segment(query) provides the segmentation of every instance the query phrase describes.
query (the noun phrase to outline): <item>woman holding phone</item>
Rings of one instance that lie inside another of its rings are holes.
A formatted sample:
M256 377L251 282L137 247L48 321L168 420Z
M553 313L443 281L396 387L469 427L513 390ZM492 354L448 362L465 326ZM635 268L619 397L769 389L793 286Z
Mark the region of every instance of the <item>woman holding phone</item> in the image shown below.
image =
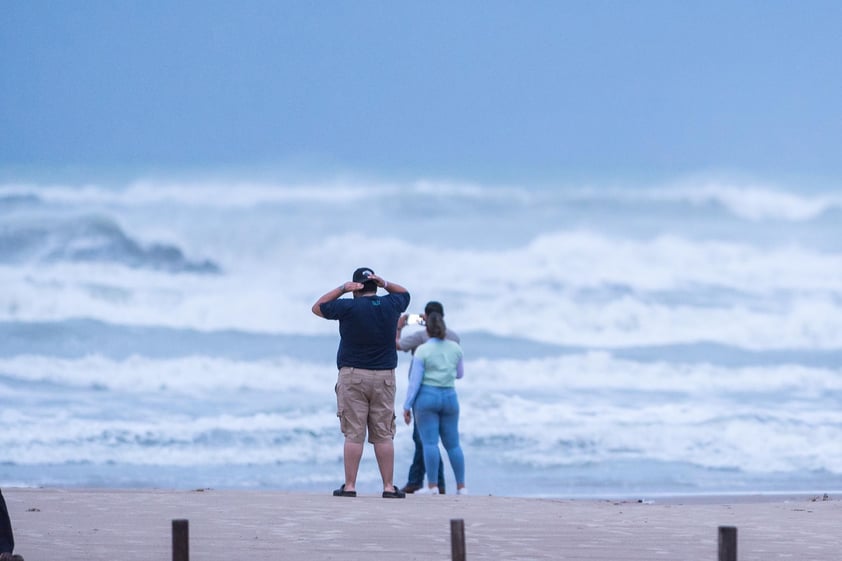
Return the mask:
M465 463L458 432L459 403L455 388L455 380L463 377L463 353L460 344L445 338L447 330L442 314L433 312L426 316L426 331L430 339L416 349L411 368L409 385L404 406L404 419L407 424L411 422L413 413L423 445L424 460L428 483L427 489L418 489L417 494L439 494L438 481L430 481L430 474L437 474L441 460L438 443L440 438L447 453L457 483L457 494L467 495L465 483Z

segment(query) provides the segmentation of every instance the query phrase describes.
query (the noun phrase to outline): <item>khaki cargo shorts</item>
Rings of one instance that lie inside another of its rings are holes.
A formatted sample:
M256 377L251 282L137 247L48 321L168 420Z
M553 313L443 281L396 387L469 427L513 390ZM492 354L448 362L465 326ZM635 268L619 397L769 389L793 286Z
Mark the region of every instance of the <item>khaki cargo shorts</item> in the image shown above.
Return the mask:
M394 369L388 370L372 370L349 367L342 367L339 372L335 389L337 397L337 415L340 420L340 429L348 441L360 443L364 442L367 429L369 443L379 443L393 439L396 431L394 403L396 390Z

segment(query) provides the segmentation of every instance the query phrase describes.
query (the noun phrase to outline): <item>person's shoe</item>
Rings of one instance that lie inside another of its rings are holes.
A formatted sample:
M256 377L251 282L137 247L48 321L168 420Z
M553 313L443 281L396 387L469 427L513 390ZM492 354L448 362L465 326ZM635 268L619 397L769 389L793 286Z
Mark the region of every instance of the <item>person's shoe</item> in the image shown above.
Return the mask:
M381 494L383 498L396 499L401 499L406 497L406 493L396 487L395 486L393 491L385 491Z
M400 490L403 492L407 494L412 494L419 490L422 486L410 483L408 483Z
M342 484L340 488L333 491L333 496L348 497L356 497L357 495L356 491L345 491L345 484Z
M436 487L431 488L427 487L422 487L415 492L416 495L436 495L440 494L438 488Z
M446 494L446 491L444 486L442 485L440 485L438 486L439 494L444 495Z
M467 495L469 494L467 488L464 488L464 487L460 489L457 489L457 495Z

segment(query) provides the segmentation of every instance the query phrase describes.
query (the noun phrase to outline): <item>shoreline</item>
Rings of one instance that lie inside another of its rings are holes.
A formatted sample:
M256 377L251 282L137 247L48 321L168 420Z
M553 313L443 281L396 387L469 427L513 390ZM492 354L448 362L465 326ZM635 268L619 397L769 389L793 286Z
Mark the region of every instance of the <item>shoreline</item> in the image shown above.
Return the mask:
M451 559L450 520L464 520L466 550L469 559L601 559L650 561L654 559L716 559L718 526L733 526L738 529L739 561L778 559L838 560L838 520L842 519L842 501L835 495L783 494L742 494L695 497L659 497L651 502L620 498L561 499L484 496L408 496L403 500L389 500L367 493L355 498L338 498L326 494L255 490L89 489L4 487L3 492L9 508L17 544L16 551L31 561L172 559L172 520L189 520L190 552L194 559L213 561L230 559L303 561L338 560Z

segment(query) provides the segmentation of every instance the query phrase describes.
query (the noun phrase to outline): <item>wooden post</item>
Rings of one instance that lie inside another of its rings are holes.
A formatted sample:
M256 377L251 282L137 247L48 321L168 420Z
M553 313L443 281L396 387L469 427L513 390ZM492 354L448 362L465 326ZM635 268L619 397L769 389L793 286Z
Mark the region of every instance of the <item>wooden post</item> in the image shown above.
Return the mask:
M718 561L737 561L737 528L732 526L720 526L718 529Z
M173 561L189 561L189 535L188 520L184 519L174 519L172 522L172 557Z
M452 557L452 561L466 561L466 553L465 540L464 523L464 519L451 519L451 535Z

